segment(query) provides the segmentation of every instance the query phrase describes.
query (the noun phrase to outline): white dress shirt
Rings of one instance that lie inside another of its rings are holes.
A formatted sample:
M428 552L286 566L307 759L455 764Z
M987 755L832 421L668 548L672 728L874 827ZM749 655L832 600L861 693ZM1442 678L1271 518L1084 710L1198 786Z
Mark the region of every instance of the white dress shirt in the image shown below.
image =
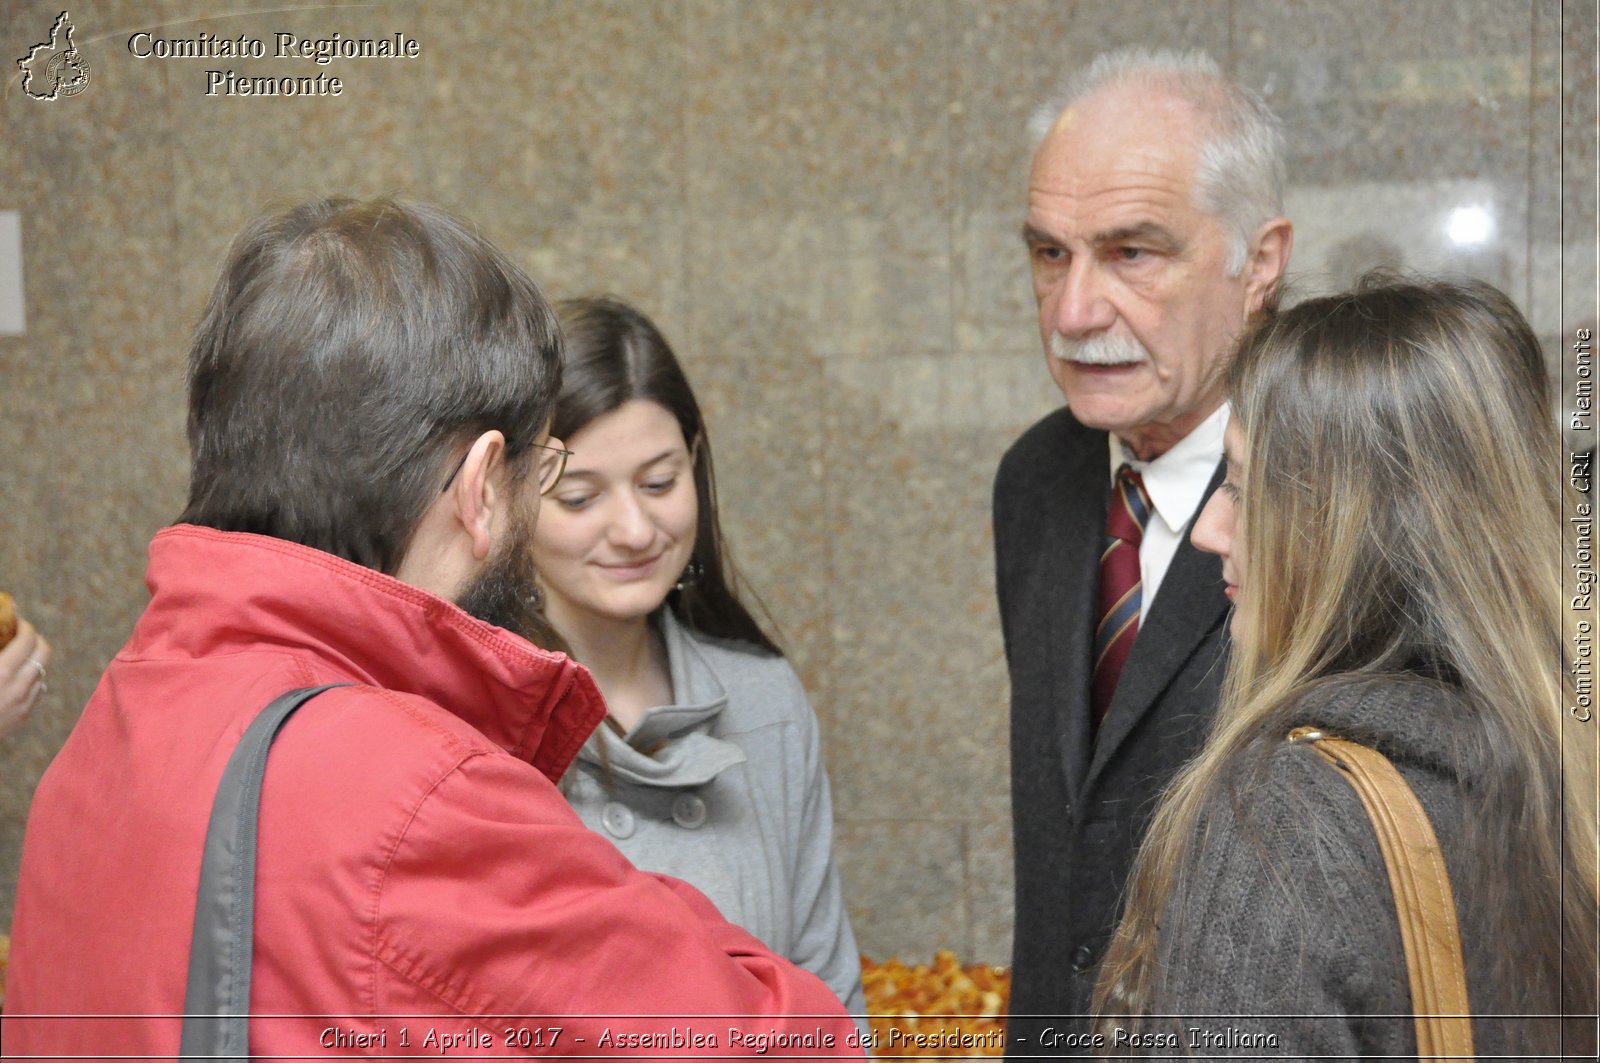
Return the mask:
M1165 453L1152 461L1137 461L1117 437L1110 436L1110 473L1114 484L1117 471L1125 462L1140 474L1154 511L1145 529L1140 548L1141 589L1141 613L1148 610L1172 560L1198 509L1205 489L1223 456L1223 437L1231 412L1227 402Z

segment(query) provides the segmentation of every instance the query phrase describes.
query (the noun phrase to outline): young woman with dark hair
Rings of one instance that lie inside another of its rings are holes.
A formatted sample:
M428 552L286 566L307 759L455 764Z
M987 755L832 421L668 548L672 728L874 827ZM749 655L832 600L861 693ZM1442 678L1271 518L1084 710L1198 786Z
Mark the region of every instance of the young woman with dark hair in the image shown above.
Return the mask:
M566 781L569 799L586 822L609 838L640 868L674 875L702 889L730 920L743 925L778 953L820 976L857 1016L864 1014L859 961L833 858L831 805L815 716L799 679L736 593L737 582L719 527L709 439L695 395L667 342L644 314L614 299L569 301L557 307L566 342L563 382L551 428L573 453L563 477L545 500L533 538L541 594L526 631L534 642L566 650L593 673L611 714L588 740Z

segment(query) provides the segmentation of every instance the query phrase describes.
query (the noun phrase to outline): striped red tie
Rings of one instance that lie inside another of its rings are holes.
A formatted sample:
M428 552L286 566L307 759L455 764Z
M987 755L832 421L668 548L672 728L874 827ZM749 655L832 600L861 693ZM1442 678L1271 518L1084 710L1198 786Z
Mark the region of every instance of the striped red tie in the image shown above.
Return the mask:
M1095 637L1095 662L1092 687L1093 724L1097 730L1110 705L1117 683L1138 631L1141 606L1140 545L1152 506L1138 474L1125 463L1118 471L1111 496L1106 528L1106 544L1102 554L1099 596L1099 622Z

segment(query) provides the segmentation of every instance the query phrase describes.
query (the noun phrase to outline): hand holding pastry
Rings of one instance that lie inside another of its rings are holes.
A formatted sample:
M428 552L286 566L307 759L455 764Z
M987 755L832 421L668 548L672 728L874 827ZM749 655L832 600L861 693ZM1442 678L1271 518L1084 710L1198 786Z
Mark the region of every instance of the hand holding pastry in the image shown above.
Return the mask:
M0 738L4 738L19 728L47 687L47 669L52 653L51 647L27 620L19 618L9 595L0 594L0 659Z

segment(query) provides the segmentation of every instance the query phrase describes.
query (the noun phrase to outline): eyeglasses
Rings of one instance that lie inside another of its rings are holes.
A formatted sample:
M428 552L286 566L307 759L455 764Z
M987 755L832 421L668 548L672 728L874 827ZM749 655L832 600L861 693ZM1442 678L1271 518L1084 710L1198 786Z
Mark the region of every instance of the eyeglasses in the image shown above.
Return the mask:
M538 473L540 495L548 494L560 480L564 473L569 458L575 453L570 449L543 444L533 445L549 453L540 456Z
M568 459L573 455L573 451L556 446L534 443L533 446L550 453L539 457L538 478L540 495L548 494L559 481L564 473ZM447 492L464 465L470 450L455 465L441 490L441 494Z

